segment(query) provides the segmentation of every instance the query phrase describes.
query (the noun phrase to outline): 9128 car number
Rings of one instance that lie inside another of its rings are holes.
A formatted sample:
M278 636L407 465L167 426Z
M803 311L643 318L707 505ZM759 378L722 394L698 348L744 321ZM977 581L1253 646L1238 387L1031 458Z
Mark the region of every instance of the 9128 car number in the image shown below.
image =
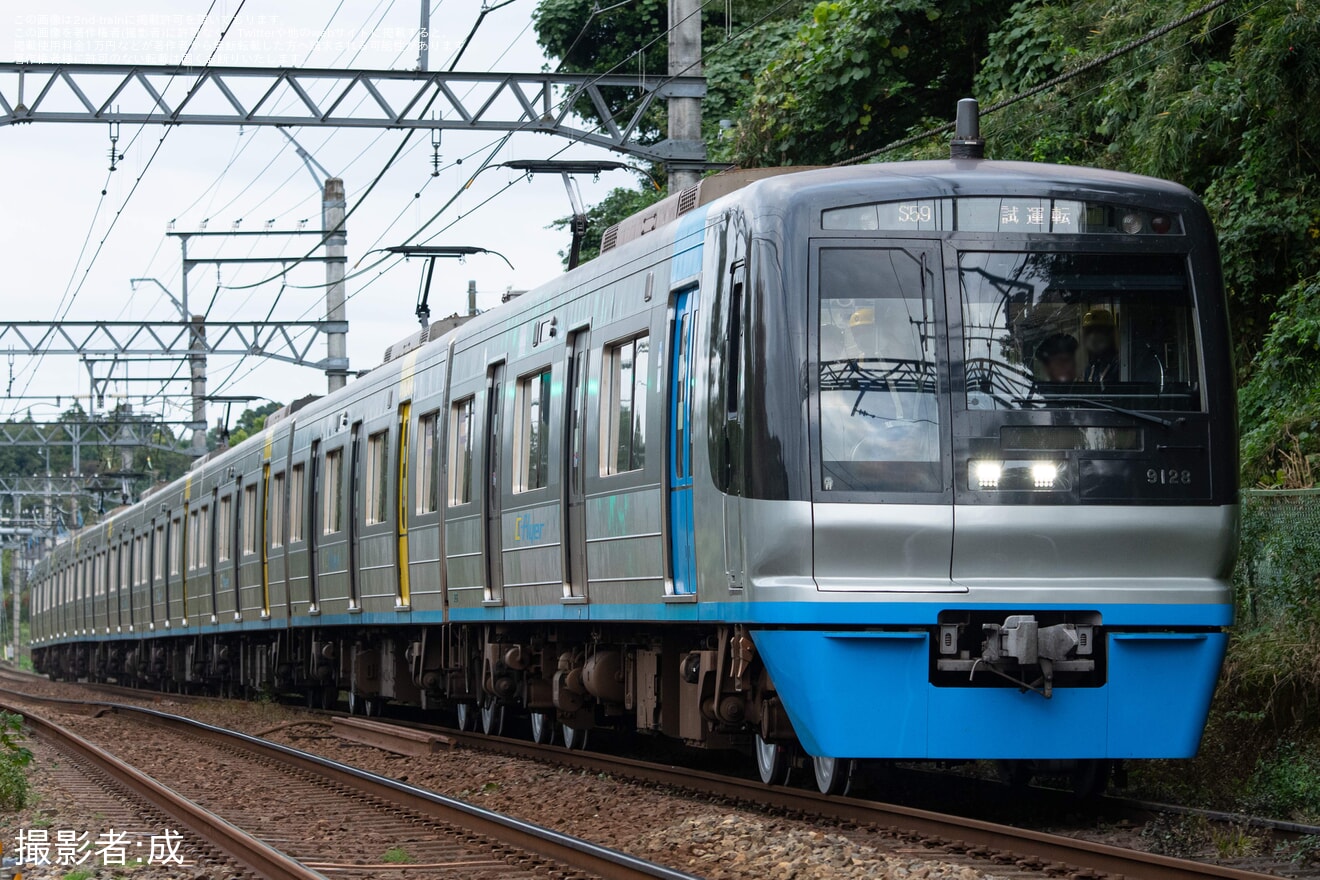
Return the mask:
M1191 469L1155 468L1147 469L1146 476L1147 483L1153 485L1190 485L1192 481L1192 473Z

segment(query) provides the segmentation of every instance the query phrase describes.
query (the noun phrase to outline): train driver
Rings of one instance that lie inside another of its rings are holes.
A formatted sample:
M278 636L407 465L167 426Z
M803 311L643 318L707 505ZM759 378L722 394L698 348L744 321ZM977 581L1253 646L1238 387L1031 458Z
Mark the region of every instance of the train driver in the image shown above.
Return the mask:
M1104 308L1095 308L1084 315L1082 323L1083 343L1087 351L1088 363L1083 375L1083 380L1089 383L1103 384L1108 381L1119 381L1120 365L1115 320L1112 312Z
M1045 376L1045 381L1054 384L1065 384L1077 381L1078 375L1076 356L1078 343L1075 337L1066 333L1055 333L1044 339L1037 347L1035 357L1040 363Z

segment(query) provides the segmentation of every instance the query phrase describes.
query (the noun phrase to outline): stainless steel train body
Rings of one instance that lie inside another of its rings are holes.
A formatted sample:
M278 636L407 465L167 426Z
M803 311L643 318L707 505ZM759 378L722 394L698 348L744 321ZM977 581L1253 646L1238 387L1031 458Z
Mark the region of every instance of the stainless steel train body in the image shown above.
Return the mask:
M34 583L34 659L47 672L181 686L301 690L320 701L347 689L355 706L391 700L460 707L460 718L498 726L506 707L531 713L536 737L606 725L656 731L708 746L755 742L763 755L796 740L813 757L1116 759L1194 754L1225 647L1237 513L1235 411L1226 316L1214 235L1200 202L1176 184L1093 170L983 161L951 161L713 177L608 231L603 256L441 338L417 339L342 392L282 411L256 436L57 547Z

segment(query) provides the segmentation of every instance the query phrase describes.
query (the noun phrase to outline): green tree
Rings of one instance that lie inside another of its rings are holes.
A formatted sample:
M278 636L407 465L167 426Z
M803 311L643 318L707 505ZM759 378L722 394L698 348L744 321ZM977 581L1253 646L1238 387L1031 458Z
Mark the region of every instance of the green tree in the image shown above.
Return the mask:
M940 3L929 0L827 0L816 5L792 39L782 44L776 57L756 79L754 93L739 124L733 156L742 166L828 164L884 145L936 114L946 118L958 98L968 95L991 35L1009 9L1007 0L957 0Z
M558 69L568 73L617 73L662 76L668 75L668 0L631 0L625 3L600 3L595 0L542 0L532 16L537 38L548 57L559 59ZM797 29L792 25L808 0L790 0L787 4L770 0L734 0L729 5L703 7L703 62L709 90L703 105L704 126L708 143L718 131L718 123L750 92L751 79L770 58L774 50ZM613 113L623 113L627 119L643 92L640 86L606 90L603 97ZM666 114L664 102L656 102L640 123L641 140L651 143L664 137ZM573 110L594 125L602 125L603 119L585 96Z

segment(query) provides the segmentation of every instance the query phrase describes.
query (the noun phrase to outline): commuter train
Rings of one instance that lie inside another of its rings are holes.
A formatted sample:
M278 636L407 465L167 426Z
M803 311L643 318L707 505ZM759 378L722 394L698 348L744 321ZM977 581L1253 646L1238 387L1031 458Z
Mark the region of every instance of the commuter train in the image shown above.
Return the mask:
M462 727L502 731L506 715L530 716L530 736L580 749L599 727L663 734L693 745L750 751L764 781L781 782L805 752L822 792L843 791L858 759L994 759L1103 769L1109 760L1194 755L1225 649L1238 514L1234 384L1216 238L1200 201L1178 184L1098 170L971 158L825 169L745 171L712 176L606 231L598 259L434 339L423 330L342 391L286 406L254 437L198 462L189 473L58 545L33 582L33 662L44 673L173 689L293 693L375 714L387 700L456 713Z

